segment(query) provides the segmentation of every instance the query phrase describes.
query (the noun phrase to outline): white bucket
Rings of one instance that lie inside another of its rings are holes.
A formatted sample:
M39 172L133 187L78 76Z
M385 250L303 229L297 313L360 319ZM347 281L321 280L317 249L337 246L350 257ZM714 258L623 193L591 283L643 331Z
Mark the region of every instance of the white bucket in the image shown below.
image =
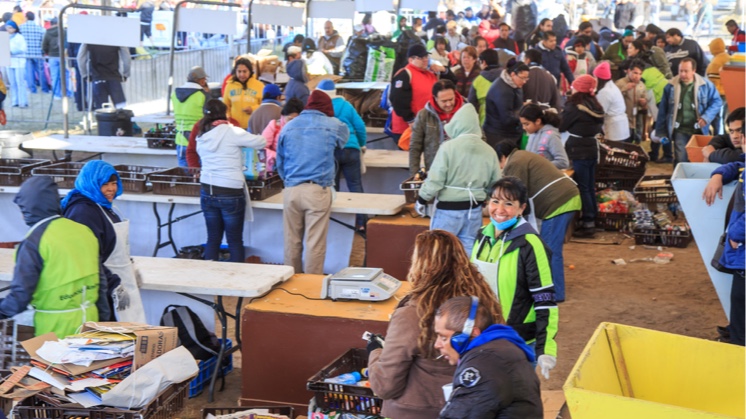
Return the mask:
M25 141L34 139L33 135L29 132L23 131L18 131L9 130L5 131L0 131L0 158L10 159L31 158L30 154L20 149L19 146Z

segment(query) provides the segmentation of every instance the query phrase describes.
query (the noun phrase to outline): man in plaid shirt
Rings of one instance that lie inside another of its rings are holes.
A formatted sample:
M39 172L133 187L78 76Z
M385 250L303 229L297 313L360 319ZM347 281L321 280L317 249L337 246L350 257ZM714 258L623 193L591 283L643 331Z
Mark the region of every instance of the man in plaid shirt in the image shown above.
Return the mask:
M19 26L20 33L23 35L27 43L26 76L27 84L32 93L36 93L38 84L44 93L50 92L50 86L44 71L44 64L45 60L42 56L42 41L46 30L36 24L34 12L26 12L26 22Z

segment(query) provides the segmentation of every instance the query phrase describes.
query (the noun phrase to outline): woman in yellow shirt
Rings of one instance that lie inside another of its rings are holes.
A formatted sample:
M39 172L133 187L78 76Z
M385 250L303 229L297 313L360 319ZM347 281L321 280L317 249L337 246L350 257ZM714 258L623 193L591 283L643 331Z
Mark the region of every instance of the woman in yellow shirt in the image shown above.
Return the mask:
M253 111L259 107L262 101L262 95L264 87L264 83L255 78L251 63L248 59L242 58L236 61L232 72L232 76L226 85L223 98L223 102L228 106L228 118L232 118L236 120L241 128L246 129L248 125L249 118Z

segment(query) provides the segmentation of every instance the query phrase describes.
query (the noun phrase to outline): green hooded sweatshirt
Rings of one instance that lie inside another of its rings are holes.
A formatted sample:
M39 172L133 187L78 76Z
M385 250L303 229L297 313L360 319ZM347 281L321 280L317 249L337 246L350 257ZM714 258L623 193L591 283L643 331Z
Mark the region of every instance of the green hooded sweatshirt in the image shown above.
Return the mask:
M392 41L396 41L398 37L402 34L403 31L397 26L397 29L393 32L392 37ZM398 15L396 20L396 24L398 25L401 20L402 19L406 17L402 15ZM405 26L405 30L410 30L413 29L409 26Z
M448 202L467 202L475 200L480 205L487 197L487 191L501 176L501 171L495 150L482 139L482 133L479 121L479 116L473 105L467 103L455 113L452 119L444 128L450 140L444 142L439 148L427 177L419 193L420 197L426 201L430 201L437 197L439 201Z

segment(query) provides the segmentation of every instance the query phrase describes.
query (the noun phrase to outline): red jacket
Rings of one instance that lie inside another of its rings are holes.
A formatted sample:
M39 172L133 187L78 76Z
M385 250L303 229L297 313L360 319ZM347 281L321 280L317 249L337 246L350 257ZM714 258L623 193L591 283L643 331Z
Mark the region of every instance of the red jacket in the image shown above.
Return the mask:
M391 94L391 100L394 110L392 113L391 131L397 134L403 133L406 129L410 121L413 121L419 111L422 110L432 95L432 88L439 78L434 73L428 70L422 70L410 64L409 64L397 72L392 81Z
M491 24L489 20L483 20L480 24L478 30L479 34L486 39L489 45L493 45L494 41L500 36L499 26L498 28L492 28Z
M745 32L739 28L734 35L732 39L732 44L728 47L728 51L732 53L734 52L738 52L738 44L746 42L746 32Z
M188 167L193 168L201 168L201 161L196 149L196 139L200 132L200 125L203 120L198 120L193 126L190 132L186 153L186 156ZM239 126L238 122L234 118L229 118L230 125Z

